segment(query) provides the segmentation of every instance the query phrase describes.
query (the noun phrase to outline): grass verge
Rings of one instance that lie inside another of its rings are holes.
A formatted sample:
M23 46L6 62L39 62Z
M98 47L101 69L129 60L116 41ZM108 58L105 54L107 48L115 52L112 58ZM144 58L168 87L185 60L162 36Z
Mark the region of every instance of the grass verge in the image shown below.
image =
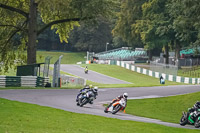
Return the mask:
M86 56L86 52L60 52L44 51L37 51L37 57L36 55L37 61L37 63L44 63L45 61L45 57L50 56L52 57L50 61L51 64L54 64L58 59L60 55L63 55L63 58L61 60L61 64L76 64L78 62L85 60L84 56ZM12 66L14 67L9 68L8 72L7 73L3 72L0 72L0 75L15 76L17 71L16 67Z
M196 92L198 93L193 93L189 94L174 96L159 98L142 99L132 100L128 100L126 111L126 113L134 115L140 116L157 119L168 122L177 123L179 123L179 121L182 115L182 111L187 111L188 108L192 107L195 102L199 100L200 100L199 95L200 97L200 92Z
M73 113L61 110L48 107L44 107L37 105L30 104L13 101L8 100L0 98L0 133L46 133L44 132L53 133L113 133L121 131L122 132L133 133L131 132L138 133L178 133L199 133L199 130L183 129L170 127L154 124L138 122L121 120L111 118L107 118L99 116L90 115Z
M63 55L63 58L61 60L61 64L76 64L78 62L85 60L84 56L86 56L86 52L60 52L44 51L37 51L37 62L43 62L45 61L45 57L50 56L52 57L50 61L51 61L51 64L54 64L58 59L60 55Z
M161 86L159 79L142 74L135 72L132 71L118 66L112 65L94 64L91 64L87 65L89 69L112 77L126 81L127 81L133 84L115 84L110 85L100 84L97 83L95 84L100 86L98 87L134 87L157 86ZM168 81L166 81L165 86L168 85L179 85L184 83L179 83ZM85 67L85 65L80 65L83 67Z

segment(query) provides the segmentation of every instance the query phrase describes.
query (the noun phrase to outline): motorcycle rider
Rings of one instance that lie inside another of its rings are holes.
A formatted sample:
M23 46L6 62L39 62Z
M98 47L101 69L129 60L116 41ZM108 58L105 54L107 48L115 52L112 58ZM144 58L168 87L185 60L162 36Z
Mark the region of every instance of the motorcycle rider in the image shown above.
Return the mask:
M91 85L88 86L87 84L83 89L80 90L78 96L77 94L76 103L78 101L78 97L83 93L85 93L89 91L91 89L89 88L93 86Z
M86 65L85 70L85 72L88 71L88 67Z
M95 87L90 89L89 91L92 91L94 99L96 99L96 98L98 94L98 87L96 85ZM93 104L93 99L88 103Z
M192 108L189 108L189 111L190 113L198 110L199 108L200 110L200 102L198 100L193 106Z
M122 100L120 99L124 98L127 104L128 93L124 93L124 94L119 96L112 100L112 101L108 107L108 108L112 106L112 104L116 102L117 101Z
M88 93L86 92L92 91L94 95L95 100L96 98L96 97L98 94L98 87L95 86L94 89L92 85L88 85L90 86L86 85L83 89L80 90L78 96L77 94L76 102L78 102L78 97L83 93ZM90 103L93 104L93 101ZM78 106L78 103L77 104Z
M198 100L193 106L193 107L188 109L189 113L193 113L194 111L198 111L199 108L200 110L200 102ZM196 114L194 114L190 116L192 120L193 118L194 120L195 115Z

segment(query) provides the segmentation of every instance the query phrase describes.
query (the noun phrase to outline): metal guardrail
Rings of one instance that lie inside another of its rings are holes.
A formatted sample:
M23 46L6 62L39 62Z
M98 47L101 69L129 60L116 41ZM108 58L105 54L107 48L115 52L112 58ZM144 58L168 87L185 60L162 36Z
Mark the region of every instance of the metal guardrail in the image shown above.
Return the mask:
M0 87L44 87L49 81L49 77L45 77L29 76L0 76Z

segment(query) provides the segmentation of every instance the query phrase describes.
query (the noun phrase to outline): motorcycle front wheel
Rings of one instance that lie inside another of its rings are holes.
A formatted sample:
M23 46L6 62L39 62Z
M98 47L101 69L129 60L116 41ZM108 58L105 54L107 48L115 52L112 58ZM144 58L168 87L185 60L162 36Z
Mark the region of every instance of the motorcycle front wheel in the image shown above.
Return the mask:
M181 126L185 126L188 122L188 114L183 114L180 120L180 124Z
M82 98L80 99L79 100L79 106L81 107L86 104L88 100L86 98Z

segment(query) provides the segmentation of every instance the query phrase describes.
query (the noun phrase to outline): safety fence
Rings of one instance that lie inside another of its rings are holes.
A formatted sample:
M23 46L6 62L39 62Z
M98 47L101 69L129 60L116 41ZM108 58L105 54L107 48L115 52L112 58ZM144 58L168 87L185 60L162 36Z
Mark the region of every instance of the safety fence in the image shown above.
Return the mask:
M151 61L150 61L150 70L155 71L162 73L168 74L171 75L177 75L178 71L178 66L174 65L159 63Z
M45 77L29 76L0 76L0 87L44 87L49 81L49 77Z
M139 67L137 67L133 65L126 63L122 61L117 61L116 64L118 66L120 66L133 71L143 74L157 78L160 78L162 74L162 77L166 80L182 83L195 84L200 84L200 78L194 78L184 77L173 75L163 73L159 72L157 72L150 70Z

